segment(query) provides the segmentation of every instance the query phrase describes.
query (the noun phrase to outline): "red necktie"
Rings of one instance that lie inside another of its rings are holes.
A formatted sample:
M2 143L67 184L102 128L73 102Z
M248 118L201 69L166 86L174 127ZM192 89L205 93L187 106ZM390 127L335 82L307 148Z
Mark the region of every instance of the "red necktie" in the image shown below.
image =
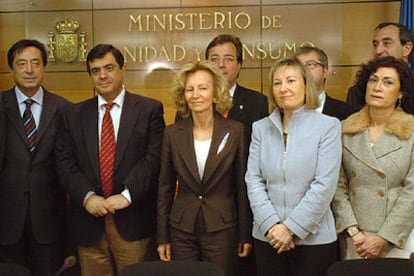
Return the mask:
M36 142L37 130L35 122L33 115L31 111L31 106L34 102L35 101L31 99L27 99L23 102L26 104L26 108L23 114L23 122L27 140L28 148L30 152L33 152L36 146Z
M115 137L113 125L111 117L110 111L114 103L108 103L105 105L106 109L102 123L100 152L99 157L100 167L101 183L103 192L105 197L110 196L112 192L113 180L113 171L115 155Z

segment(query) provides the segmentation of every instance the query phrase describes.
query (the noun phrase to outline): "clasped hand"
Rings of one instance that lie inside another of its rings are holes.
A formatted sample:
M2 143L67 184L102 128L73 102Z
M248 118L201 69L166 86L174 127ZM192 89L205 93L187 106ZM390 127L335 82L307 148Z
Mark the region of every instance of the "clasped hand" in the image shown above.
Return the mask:
M388 243L388 241L377 235L370 236L366 236L363 232L359 232L359 233L355 235L352 237L353 241L353 243L356 247L356 251L360 256L362 258L368 259L380 257L383 250Z
M283 252L288 251L295 248L295 244L293 238L288 229L285 225L280 223L281 224L276 224L269 229L267 236L267 240L268 238L269 243L277 252L279 254Z
M87 212L91 214L96 217L101 217L106 215L109 213L114 214L118 210L126 208L130 206L130 202L121 194L117 194L109 197L105 199L104 197L97 195L91 195L86 201L84 206Z

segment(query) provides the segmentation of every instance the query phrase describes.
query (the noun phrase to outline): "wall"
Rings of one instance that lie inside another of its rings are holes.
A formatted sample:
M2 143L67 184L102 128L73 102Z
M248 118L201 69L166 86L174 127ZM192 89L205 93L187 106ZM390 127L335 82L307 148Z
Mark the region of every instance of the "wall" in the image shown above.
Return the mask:
M220 33L231 33L240 37L245 47L243 68L240 75L240 83L267 94L267 80L269 68L274 60L293 53L302 44L312 44L320 47L326 51L330 60L330 66L327 90L331 96L345 100L347 89L352 83L359 64L372 56L372 30L381 21L398 21L400 1L337 1L299 0L295 1L281 0L229 0L225 1L203 0L157 0L151 1L129 0L36 0L0 0L0 57L0 90L9 89L13 84L7 64L7 50L17 40L23 38L35 38L47 45L55 61L48 64L44 85L50 90L76 102L92 97L94 93L89 77L85 71L85 63L82 59L88 49L99 43L112 43L124 52L128 68L125 83L129 91L161 100L164 104L167 123L171 123L175 112L168 95L171 80L180 66L189 60L204 59L204 48L213 37ZM55 25L65 20L78 22L78 29L74 30L62 25L70 34L59 33ZM74 60L64 61L65 53L74 51Z

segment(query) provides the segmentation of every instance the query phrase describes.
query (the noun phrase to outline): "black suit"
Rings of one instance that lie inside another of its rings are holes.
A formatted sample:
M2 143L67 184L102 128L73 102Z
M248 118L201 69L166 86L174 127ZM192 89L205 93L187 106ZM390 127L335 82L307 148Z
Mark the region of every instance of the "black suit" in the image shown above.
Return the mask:
M352 106L346 103L336 99L330 97L326 94L325 102L323 108L322 113L327 115L330 116L338 118L341 121L345 119L350 115L355 112L355 111Z
M0 237L1 259L8 258L24 258L24 251L20 251L18 257L10 246L21 243L30 235L38 244L56 245L56 251L58 249L64 227L66 201L64 192L58 180L55 164L55 140L62 121L62 111L70 103L58 96L44 90L41 117L38 126L36 149L31 154L27 148L26 136L23 124L23 120L18 105L14 89L2 93L2 104L5 112L6 136L6 144L3 165L0 175ZM41 266L44 262L33 260L37 264L32 268L34 274L43 273L38 270L51 272L59 267L62 262L61 256L55 255L55 263L49 267L37 268L37 265ZM49 258L46 256L41 256L43 252L31 253L33 258ZM62 256L61 251L54 253Z
M165 125L163 117L163 108L160 102L141 96L126 92L124 101L117 138L113 178L113 194L118 194L128 187L133 203L127 208L118 211L113 215L118 231L123 239L131 241L138 240L154 236L156 229L156 201L162 136ZM70 196L70 226L75 242L82 246L93 246L99 242L105 229L105 217L97 218L87 212L83 206L84 198L89 191L93 191L98 195L103 195L99 169L98 105L97 97L91 99L76 105L65 114L65 128L58 140L57 152L58 162L58 169L64 185Z
M228 114L228 118L241 122L247 127L248 132L250 141L251 126L254 122L267 116L268 116L269 112L268 101L266 96L260 93L236 84L236 88L233 97L232 101L233 105Z

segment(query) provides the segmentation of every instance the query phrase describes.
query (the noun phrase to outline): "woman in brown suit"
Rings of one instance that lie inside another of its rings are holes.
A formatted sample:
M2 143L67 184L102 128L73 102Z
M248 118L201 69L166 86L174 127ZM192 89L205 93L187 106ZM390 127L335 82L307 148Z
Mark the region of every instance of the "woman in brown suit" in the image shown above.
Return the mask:
M197 62L184 65L175 78L172 92L176 107L183 119L166 128L163 141L158 197L158 253L162 261L184 260L208 261L218 265L229 275L236 275L237 255L244 257L248 255L251 247L251 226L252 220L247 197L244 179L248 149L246 131L241 123L225 119L222 115L231 107L231 100L228 92L226 80L216 68L207 62Z

